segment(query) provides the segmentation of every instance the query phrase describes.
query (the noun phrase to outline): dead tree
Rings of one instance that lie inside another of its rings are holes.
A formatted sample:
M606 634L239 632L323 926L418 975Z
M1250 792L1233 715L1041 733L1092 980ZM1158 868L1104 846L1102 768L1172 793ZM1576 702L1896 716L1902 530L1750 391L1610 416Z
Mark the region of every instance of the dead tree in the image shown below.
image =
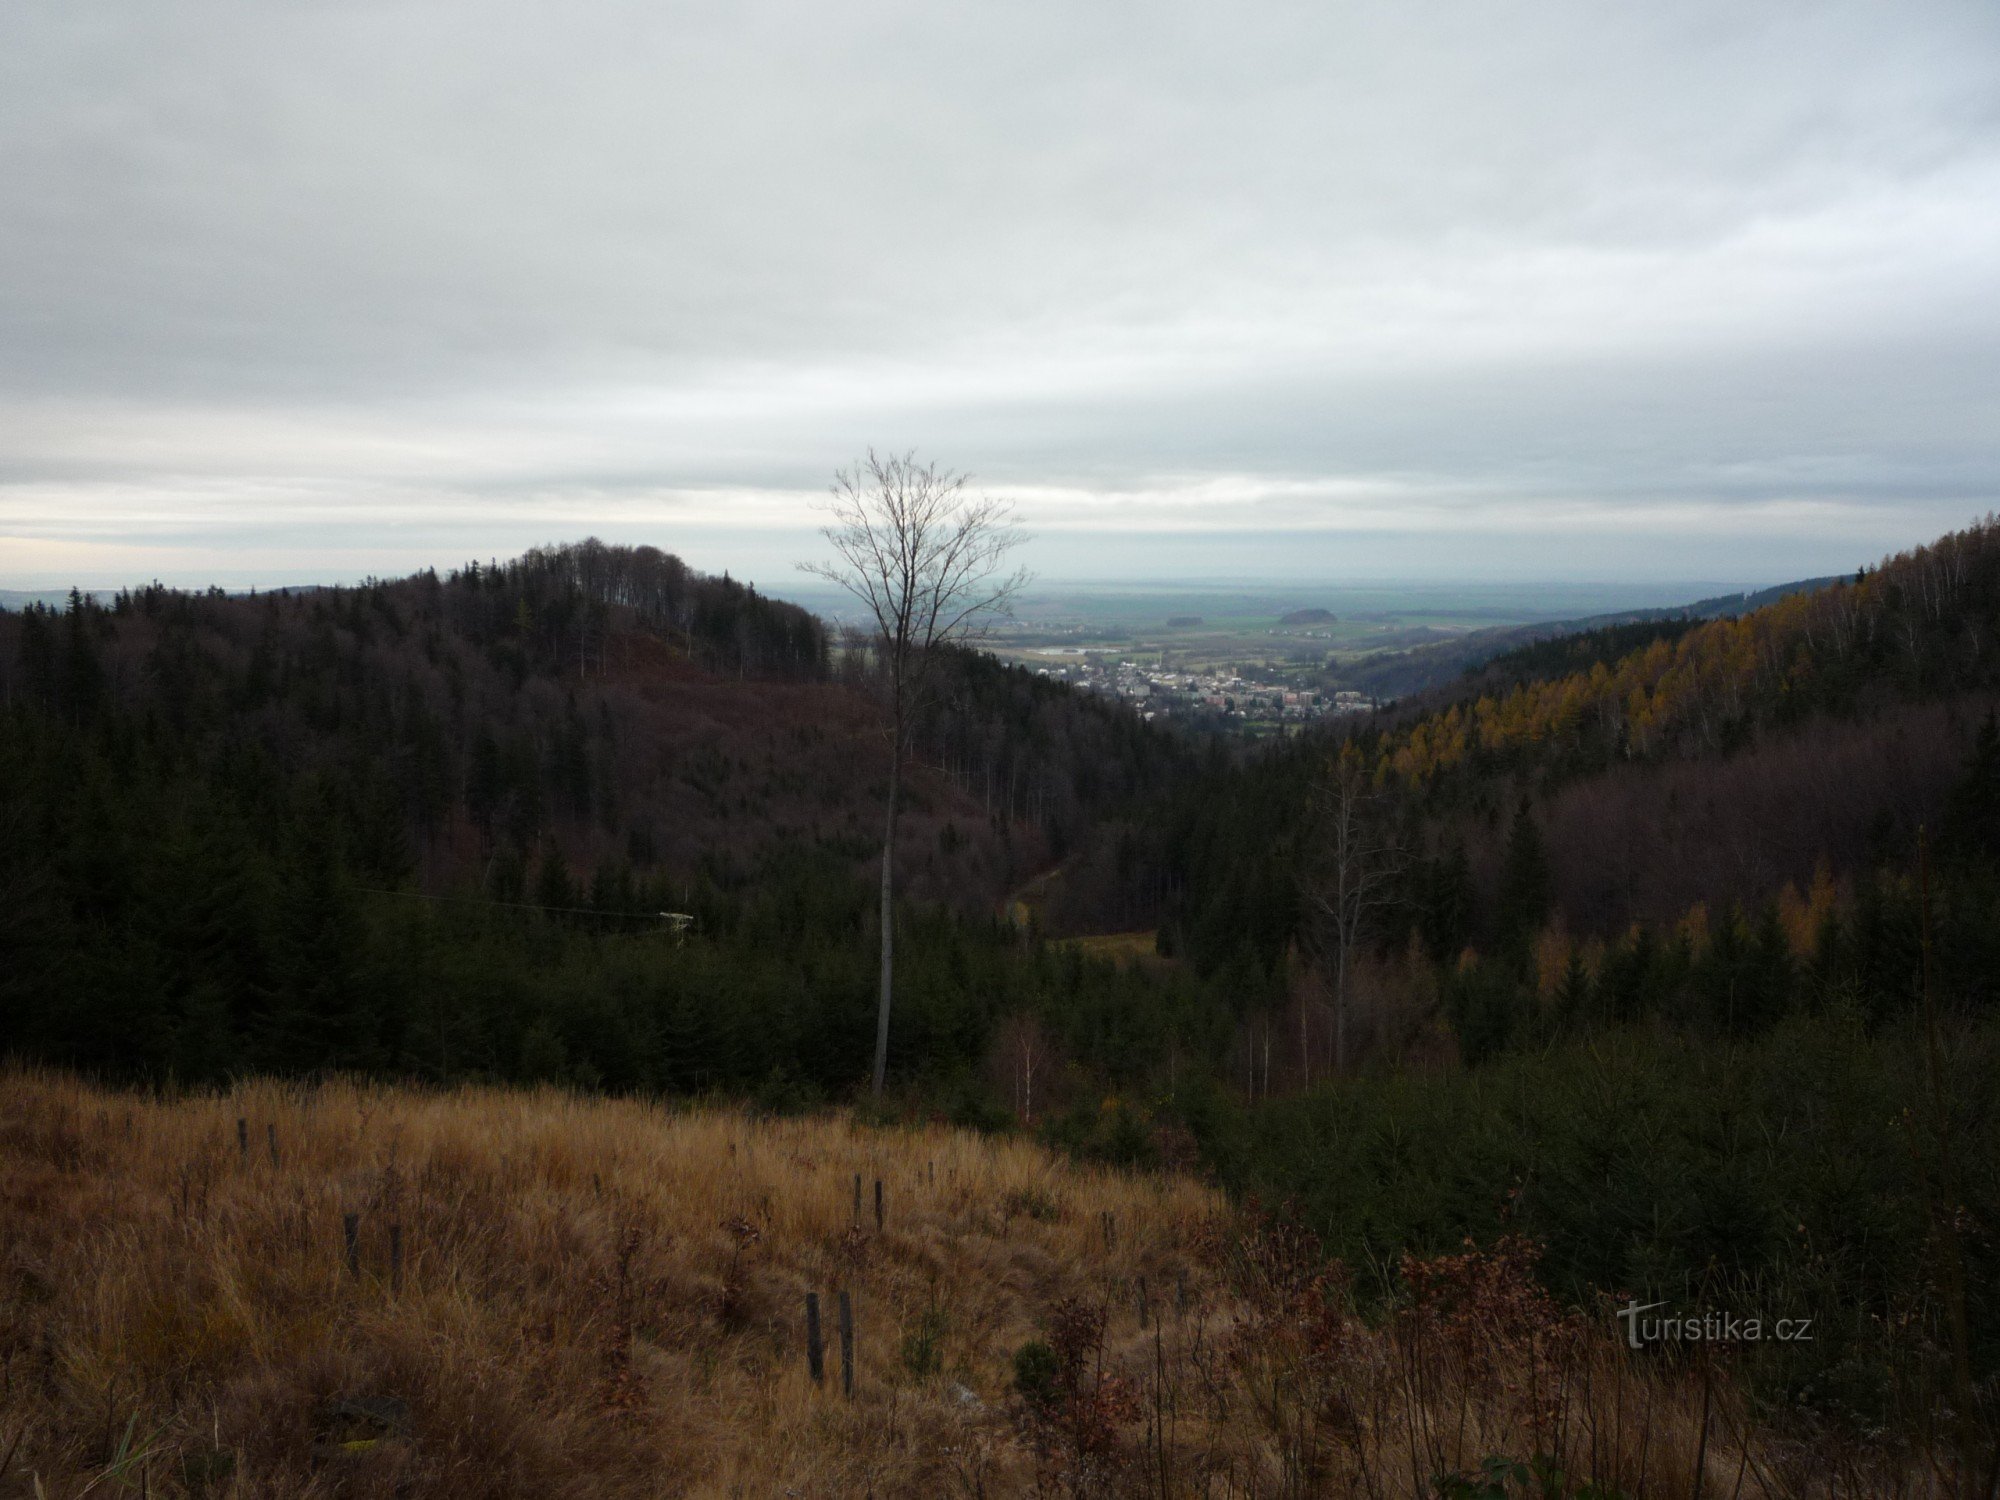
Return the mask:
M1025 1125L1034 1125L1038 1082L1046 1106L1051 1076L1059 1072L1061 1061L1056 1047L1033 1012L1021 1011L1007 1018L1001 1025L995 1037L995 1068L1000 1080L1013 1096L1016 1113Z
M1309 862L1305 893L1309 910L1316 916L1317 944L1332 981L1335 1038L1334 1059L1336 1077L1346 1073L1350 978L1354 958L1377 916L1394 901L1405 857L1388 823L1386 801L1374 788L1359 753L1351 743L1343 747L1317 791L1315 859ZM1301 1005L1301 1078L1309 1086L1308 1007Z
M890 703L890 771L881 872L880 991L872 1089L878 1099L884 1088L893 988L893 856L904 762L928 670L939 648L975 639L982 623L1003 612L1029 578L1024 570L1005 571L1007 555L1026 539L1013 520L1010 503L970 494L968 476L917 461L914 452L880 458L871 449L865 460L836 474L823 535L835 553L834 561L801 563L801 569L838 586L860 601L874 627L874 650Z

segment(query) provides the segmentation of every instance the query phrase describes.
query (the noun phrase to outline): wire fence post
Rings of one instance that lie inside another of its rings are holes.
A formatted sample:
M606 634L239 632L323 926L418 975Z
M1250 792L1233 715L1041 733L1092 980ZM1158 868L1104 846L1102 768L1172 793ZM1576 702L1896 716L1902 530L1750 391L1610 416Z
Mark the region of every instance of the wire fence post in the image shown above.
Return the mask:
M347 1269L351 1277L358 1278L360 1273L358 1232L359 1215L356 1211L343 1214L343 1229Z
M838 1293L838 1329L840 1342L843 1396L852 1398L854 1381L854 1348L855 1340L854 1321L850 1294L845 1288Z
M824 1385L824 1349L822 1335L820 1301L818 1293L809 1291L806 1295L806 1327L808 1364L810 1377L816 1386Z

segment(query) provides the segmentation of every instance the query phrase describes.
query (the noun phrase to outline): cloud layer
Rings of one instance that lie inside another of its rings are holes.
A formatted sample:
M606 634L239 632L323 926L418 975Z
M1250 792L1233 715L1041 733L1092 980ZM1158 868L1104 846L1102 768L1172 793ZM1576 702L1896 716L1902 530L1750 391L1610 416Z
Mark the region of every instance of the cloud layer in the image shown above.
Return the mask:
M650 538L708 564L769 570L811 549L809 499L863 445L918 446L1020 499L1044 573L1773 578L1854 565L1992 508L2000 469L2000 14L1985 4L1616 7L1542 4L1007 7L446 3L25 3L0 18L0 585L161 575L245 581L393 571L585 532Z

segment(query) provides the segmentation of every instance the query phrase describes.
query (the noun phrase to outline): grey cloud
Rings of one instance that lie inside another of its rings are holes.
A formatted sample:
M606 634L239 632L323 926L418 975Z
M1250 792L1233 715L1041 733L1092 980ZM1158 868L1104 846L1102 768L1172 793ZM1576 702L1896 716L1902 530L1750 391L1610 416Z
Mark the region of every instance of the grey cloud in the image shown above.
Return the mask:
M1987 5L1106 6L333 4L163 0L110 7L17 3L0 20L0 577L85 547L189 546L210 568L364 549L379 510L433 511L442 535L513 534L531 517L603 531L660 523L755 553L808 544L797 501L732 530L700 496L730 490L806 496L863 442L916 443L1052 507L1051 566L1088 564L1053 532L1205 526L1249 559L1280 557L1273 529L1379 534L1385 511L1577 540L1548 566L1616 571L1643 563L1633 531L1746 506L1780 539L1787 505L1833 506L1864 558L1994 503L2000 331L2000 17ZM1445 561L1453 542L1427 534L1413 556ZM1468 529L1453 568L1490 555ZM1183 571L1199 558L1161 542L1162 565Z

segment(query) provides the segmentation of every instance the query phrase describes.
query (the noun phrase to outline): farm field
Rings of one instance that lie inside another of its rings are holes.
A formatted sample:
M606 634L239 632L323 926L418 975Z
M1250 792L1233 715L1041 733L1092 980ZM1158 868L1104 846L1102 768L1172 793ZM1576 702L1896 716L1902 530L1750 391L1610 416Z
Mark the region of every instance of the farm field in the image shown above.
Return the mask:
M1087 655L1122 658L1198 672L1235 666L1312 667L1449 640L1479 630L1578 618L1614 611L1680 605L1721 587L1701 580L1680 584L1613 585L1379 584L1339 582L1274 585L1175 584L1035 585L1017 601L1012 619L996 624L985 644L1001 659L1042 665ZM854 601L819 585L790 583L778 592L836 622L854 615ZM1286 620L1287 615L1333 617Z
M1705 585L1639 589L1579 584L1527 588L1491 585L1365 585L1335 583L1271 588L1184 587L1048 588L1025 597L1013 621L994 632L991 648L1005 659L1023 660L1081 652L1114 653L1183 670L1213 670L1233 665L1316 666L1382 651L1399 651L1484 629L1553 620L1695 598Z

